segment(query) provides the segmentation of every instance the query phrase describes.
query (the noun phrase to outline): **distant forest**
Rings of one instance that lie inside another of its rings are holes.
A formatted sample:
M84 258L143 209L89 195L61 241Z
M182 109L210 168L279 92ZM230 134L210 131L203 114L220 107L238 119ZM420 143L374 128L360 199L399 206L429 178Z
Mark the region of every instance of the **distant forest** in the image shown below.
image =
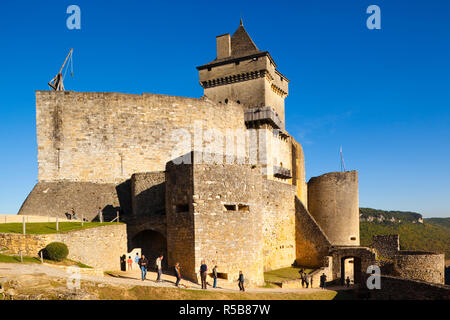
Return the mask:
M367 246L371 244L373 235L394 234L399 234L401 250L412 250L440 252L445 253L447 260L450 260L450 218L424 218L422 223L417 222L423 217L420 213L412 212L386 211L368 208L360 208L360 235L361 245ZM382 220L379 216L383 216Z

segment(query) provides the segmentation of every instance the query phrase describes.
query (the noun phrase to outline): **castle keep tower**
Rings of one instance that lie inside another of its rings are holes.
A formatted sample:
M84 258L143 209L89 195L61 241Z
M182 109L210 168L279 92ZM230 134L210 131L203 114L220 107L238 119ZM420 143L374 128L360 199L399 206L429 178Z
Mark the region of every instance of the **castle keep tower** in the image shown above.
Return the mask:
M217 47L217 59L198 67L200 84L204 89L205 96L218 103L226 104L230 101L235 101L243 106L246 111L246 123L248 127L258 127L262 123L269 123L273 128L285 130L285 106L284 101L288 94L288 86L289 80L278 71L276 65L269 52L259 50L246 31L241 20L240 26L233 35L225 34L216 37Z

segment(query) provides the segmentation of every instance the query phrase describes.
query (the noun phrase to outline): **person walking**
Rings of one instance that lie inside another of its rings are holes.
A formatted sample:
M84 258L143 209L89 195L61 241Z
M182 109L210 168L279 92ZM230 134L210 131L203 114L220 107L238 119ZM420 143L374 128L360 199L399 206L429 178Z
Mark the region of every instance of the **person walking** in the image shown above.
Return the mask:
M325 289L326 285L326 275L323 273L320 277L320 287L323 289Z
M244 283L244 276L242 272L243 271L239 271L239 275L238 282L240 291L241 291L245 292Z
M217 265L215 265L212 271L213 279L213 288L216 288L217 286L217 279L218 275L217 270Z
M160 255L156 260L157 273L157 277L156 281L159 282L161 281L162 269L162 265L163 255Z
M349 287L350 287L350 281L351 283L349 276L347 276L346 281L346 286Z
M303 289L305 286L305 274L304 272L300 272L302 273L300 274L302 287Z
M176 281L175 286L178 287L181 279L181 276L180 269L178 261L175 265L175 275L177 280Z
M305 283L307 289L309 286L309 275L306 275L305 273Z
M130 270L132 270L132 266L133 262L131 258L131 256L129 256L127 262L129 271Z
M146 279L147 271L148 261L146 257L145 259L145 255L142 255L141 259L139 261L139 266L141 270L142 281L144 281Z
M204 259L200 262L202 263L200 267L200 272L202 287L202 289L207 289L207 284L206 280L207 276L207 266Z

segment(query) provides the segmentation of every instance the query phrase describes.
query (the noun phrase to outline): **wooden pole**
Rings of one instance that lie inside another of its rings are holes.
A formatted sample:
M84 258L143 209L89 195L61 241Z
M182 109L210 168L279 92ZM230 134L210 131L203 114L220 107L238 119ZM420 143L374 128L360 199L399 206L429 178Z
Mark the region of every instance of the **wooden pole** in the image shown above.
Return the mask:
M119 212L117 212L117 223L119 223Z
M59 232L59 224L58 217L56 217L56 231Z
M20 250L20 253L21 263L23 263L23 257L22 250Z
M26 232L26 227L25 216L23 216L23 233L25 236Z
M43 252L41 249L40 254L41 263L43 264Z

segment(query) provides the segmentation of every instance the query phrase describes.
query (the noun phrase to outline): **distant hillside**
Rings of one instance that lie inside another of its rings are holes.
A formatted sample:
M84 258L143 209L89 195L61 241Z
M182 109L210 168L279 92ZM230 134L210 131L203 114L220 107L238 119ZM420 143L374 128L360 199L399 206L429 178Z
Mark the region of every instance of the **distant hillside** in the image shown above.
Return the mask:
M377 209L367 208L360 208L360 221L377 222L383 222L390 223L388 222L397 223L405 222L418 223L423 223L423 219L421 214L415 212L399 211L386 211Z
M446 254L446 259L450 259L450 218L435 218L423 219L420 214L413 212L386 211L367 208L360 208L360 233L361 245L367 246L371 244L373 235L392 234L400 234L400 245L402 250L416 250L442 252Z

